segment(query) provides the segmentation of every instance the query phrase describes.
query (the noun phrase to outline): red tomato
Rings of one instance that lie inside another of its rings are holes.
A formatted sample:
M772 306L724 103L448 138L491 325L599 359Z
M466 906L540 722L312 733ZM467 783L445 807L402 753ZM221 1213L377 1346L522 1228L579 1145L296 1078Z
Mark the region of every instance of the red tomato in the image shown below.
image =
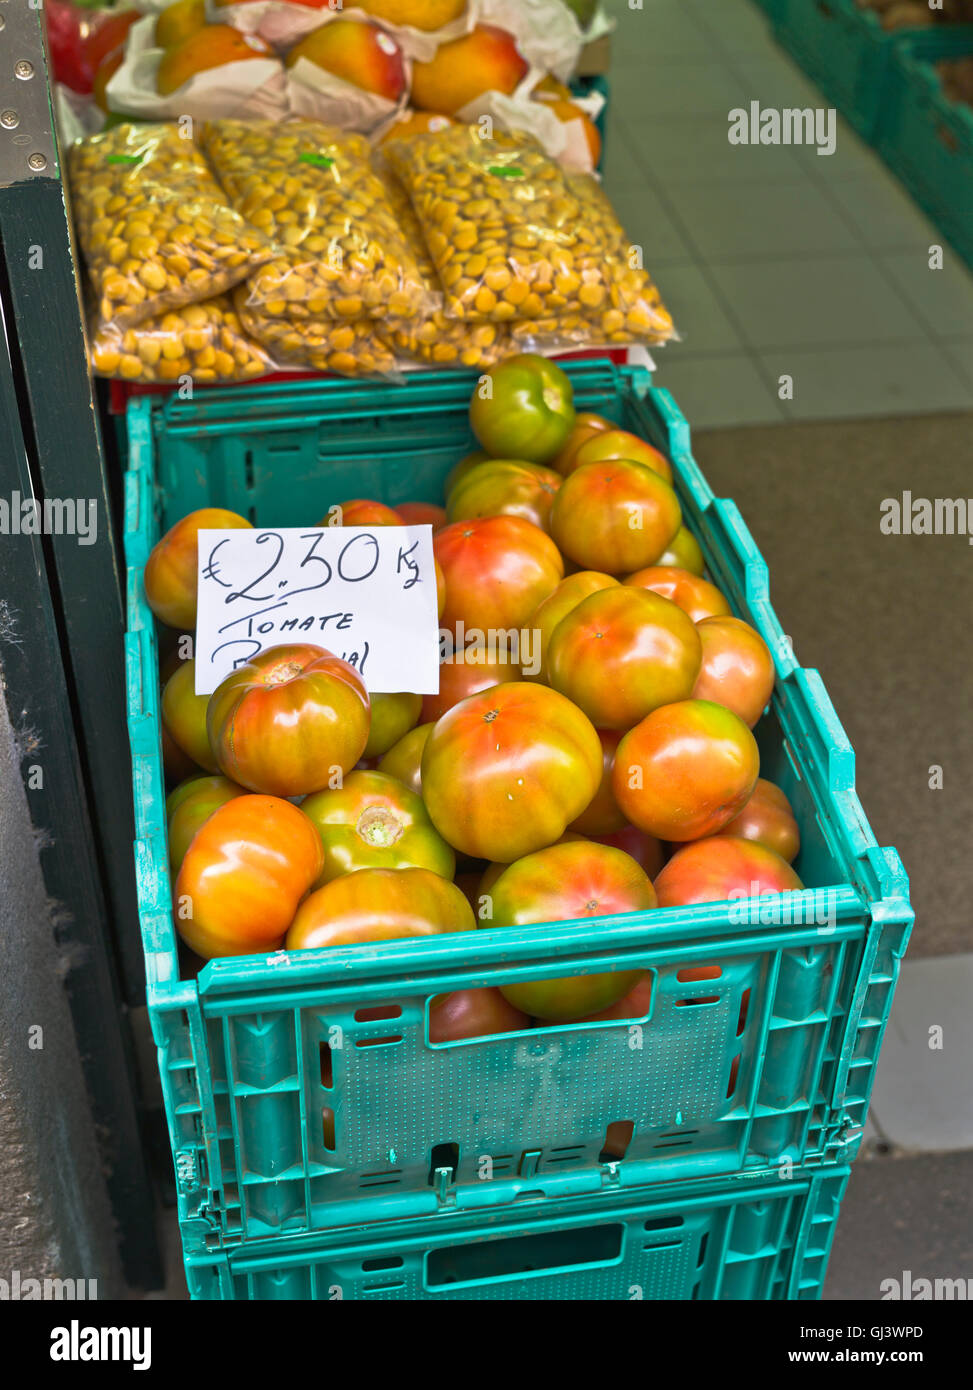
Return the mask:
M660 566L670 566L684 569L695 575L702 576L705 568L705 561L699 544L690 531L683 524L656 563Z
M341 875L369 868L424 868L451 880L455 871L455 854L433 827L421 798L392 776L376 771L355 771L346 778L342 787L316 793L303 801L302 809L319 832L324 850L324 866L314 887L320 887Z
M588 463L622 459L638 463L649 468L671 484L673 479L671 466L663 454L634 434L620 429L613 429L597 433L580 446L568 471L572 472Z
M675 492L664 479L640 464L623 460L584 464L567 478L555 497L551 513L551 535L564 555L583 568L618 574L633 571L655 563L676 534L681 523L681 511Z
M800 889L804 886L789 864L765 845L743 839L718 835L685 846L677 851L659 874L655 884L660 907L733 900Z
M652 880L666 861L666 854L663 845L656 837L650 835L627 823L622 829L611 834L591 836L596 842L620 849L636 860Z
M562 480L559 474L543 466L510 460L489 460L466 472L447 496L447 513L450 522L468 519L502 515L518 516L544 530L548 530L551 505Z
M292 950L374 943L394 939L428 936L476 929L472 909L460 889L444 878L424 868L367 868L337 878L311 894L301 905L286 936L285 949Z
M95 26L83 43L83 47L85 59L92 73L96 72L103 59L119 47L126 43L129 29L142 16L136 9L126 9L95 18Z
M446 584L444 571L434 555L434 562L437 592L437 618L441 621L445 610L446 600Z
M321 526L372 527L403 526L405 522L399 512L380 502L368 499L355 499L329 508L328 514L317 524Z
M456 991L439 997L431 1004L429 1016L429 1041L435 1044L476 1038L524 1030L530 1027L530 1020L528 1016L512 1006L497 988L481 988Z
M625 827L626 821L615 800L611 784L611 777L615 754L623 733L613 730L598 730L603 752L603 770L601 783L588 807L572 822L571 829L584 836L595 836L608 835L621 830Z
M628 994L609 1007L577 1021L586 1022L609 1021L619 1019L641 1019L648 1015L651 1007L653 980L652 972L645 972Z
M368 739L363 756L368 759L380 757L390 749L419 722L423 703L423 696L412 693L375 693L370 696L371 721Z
M530 619L528 626L536 635L535 640L540 642L539 667L536 673L524 672L524 678L548 683L547 657L551 635L561 620L585 598L600 590L618 586L619 581L611 576L592 571L578 571L563 580L549 597L540 604Z
M219 765L209 743L206 720L209 696L197 696L194 691L195 675L195 662L191 659L180 665L166 683L162 692L161 713L164 726L174 741L195 764L206 771L219 772Z
M476 891L472 898L473 910L484 925L489 925L492 914L492 902L491 891L493 886L510 865L496 861L489 864L481 875L475 875L477 882ZM557 845L568 843L587 842L587 838L573 831L567 831L553 843ZM483 902L486 898L490 902Z
M582 412L576 416L575 424L562 450L550 463L549 467L565 477L572 471L573 461L580 447L595 435L614 428L612 422L593 412Z
M222 776L192 777L174 789L166 799L167 833L170 869L173 876L177 874L187 851L196 833L213 812L228 801L246 794L245 789Z
M621 851L583 841L552 846L521 858L502 873L492 888L493 918L485 926L496 928L540 922L584 920L621 913L649 911L656 906L656 896L649 878L635 861ZM643 971L611 971L561 979L528 981L500 986L506 1000L536 1018L564 1023L609 1007L635 987Z
M160 621L171 627L189 631L194 630L196 621L198 556L197 536L200 529L252 529L250 522L233 512L216 508L205 508L191 513L173 526L151 551L144 570L144 587L149 606Z
M426 741L434 726L433 722L425 722L410 731L379 759L378 770L385 774L396 778L417 795L421 795L421 760Z
M228 675L211 697L206 719L210 743L223 774L251 789L282 796L302 795L333 785L359 761L368 740L370 721L369 698L360 676L352 666L322 648L308 644L282 645L266 650Z
M773 850L788 863L792 863L800 849L800 831L790 803L784 792L774 784L764 779L758 779L751 797L739 813L719 834L757 842Z
M500 684L521 681L520 667L503 653L492 654L487 647L472 647L455 652L441 661L439 669L440 687L438 694L423 696L421 718L422 723L434 722L455 705L472 695Z
M563 562L551 538L537 527L519 517L501 516L451 523L434 537L434 553L445 574L447 594L442 620L444 627L455 631L461 622L468 635L471 629L484 633L490 630L510 631L522 627L542 601L552 593L563 577Z
M625 585L652 591L675 603L687 613L694 623L716 616L728 615L730 611L728 602L716 586L686 570L668 566L654 566L639 571L627 577L624 581Z
M434 532L443 528L447 523L446 509L435 504L420 502L410 502L397 505L395 509L405 524L410 525L431 524Z
M542 686L520 682L501 685L464 700L441 717L425 745L421 773L424 798L434 824L456 849L473 857L508 862L554 842L590 802L600 784L603 759L599 736L584 714L562 696Z
M547 657L549 683L579 706L598 728L629 730L654 709L690 697L699 668L702 647L693 622L677 605L651 592L618 585L589 595L561 620L550 639Z
M715 703L690 699L657 708L625 736L617 752L613 772L613 789L619 806L633 824L660 839L681 842L716 834L742 809L753 791L759 772L759 754L753 735L736 715Z
M698 622L697 629L702 645L702 662L693 693L694 698L713 701L729 708L751 728L757 723L773 693L775 674L773 658L769 649L757 631L742 620L729 616L707 618Z
M279 947L300 903L320 872L324 855L316 829L300 809L276 797L245 795L234 798L217 809L198 830L184 856L175 887L175 925L181 937L200 957L234 956L271 951Z

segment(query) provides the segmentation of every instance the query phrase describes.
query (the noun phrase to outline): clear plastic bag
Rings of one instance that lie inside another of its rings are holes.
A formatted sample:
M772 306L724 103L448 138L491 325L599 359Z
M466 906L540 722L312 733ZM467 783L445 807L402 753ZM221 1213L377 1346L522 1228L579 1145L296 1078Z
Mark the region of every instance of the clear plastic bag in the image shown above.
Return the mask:
M235 305L245 331L264 347L281 367L297 367L355 377L378 375L390 377L398 375L396 358L380 331L380 325L373 319L338 321L329 319L293 321L268 316L248 302L247 287L241 286L235 292Z
M126 328L185 304L207 300L237 284L269 258L272 249L268 238L231 208L191 139L184 138L176 124L123 124L76 142L68 152L68 168L75 225L96 299L99 322Z
M114 323L92 325L90 353L93 371L101 376L143 383L173 383L188 375L196 385L252 380L274 370L274 364L264 349L245 334L228 293L200 303L187 305L126 329Z
M353 321L390 316L409 319L428 307L428 291L370 161L370 145L364 137L305 120L280 123L224 120L204 124L200 142L234 208L276 242L276 255L249 279L249 305L266 318L292 321Z

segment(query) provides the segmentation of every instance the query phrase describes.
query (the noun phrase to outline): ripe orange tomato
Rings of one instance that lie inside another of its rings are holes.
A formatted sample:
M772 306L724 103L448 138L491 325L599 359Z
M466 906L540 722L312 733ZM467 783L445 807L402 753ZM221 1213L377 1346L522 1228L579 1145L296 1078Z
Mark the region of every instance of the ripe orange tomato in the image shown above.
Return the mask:
M455 631L458 623L483 633L492 629L510 632L524 625L538 605L556 588L563 576L563 561L552 539L537 527L517 516L499 516L453 522L434 536L434 553L445 574L446 603L442 618L443 627Z
M216 508L204 508L191 513L175 524L153 548L146 563L144 574L144 587L149 606L160 621L173 628L191 631L195 628L197 607L198 533L200 529L253 529L250 522L232 511Z
M773 850L788 863L792 863L800 849L800 831L790 803L782 789L765 779L758 779L751 797L739 813L719 834L758 842Z
M379 771L356 771L347 776L342 787L317 793L305 799L301 808L318 830L324 850L324 865L314 887L320 887L341 875L369 868L424 868L451 880L455 870L455 854L433 827L422 800L397 779Z
M759 773L759 753L752 733L734 713L712 702L690 699L657 708L625 736L616 753L612 784L616 800L630 822L660 839L680 842L717 834L743 807L751 795Z
M682 517L677 495L665 480L646 466L625 460L586 463L572 472L556 495L551 512L551 535L564 556L583 568L608 573L626 573L655 564L680 527Z
M518 516L545 531L549 529L549 517L553 499L562 481L560 475L548 468L515 460L489 460L466 472L447 496L447 513L450 522L475 518L503 515Z
M219 771L218 763L209 743L206 721L209 696L197 696L194 689L195 675L195 662L191 659L182 663L169 678L162 691L161 714L164 727L178 746L198 767L213 773Z
M673 480L672 468L665 456L655 448L632 433L617 428L594 434L580 446L568 471L572 472L588 463L622 459L642 464L656 473L671 485Z
M465 648L442 659L439 668L440 689L436 695L427 695L422 698L421 719L423 723L434 722L455 705L472 695L497 685L521 680L520 666L507 658L508 653L500 651L494 653L486 646Z
M625 585L652 591L673 602L686 612L694 623L716 616L730 615L730 607L724 595L713 585L704 579L680 568L659 565L642 569L624 579Z
M397 505L395 510L406 525L430 524L433 528L434 533L447 524L447 516L444 508L435 504L420 502L410 502Z
M461 890L448 880L424 868L367 868L339 877L312 893L299 908L286 938L285 949L292 950L374 943L408 937L421 937L476 929L472 910Z
M648 875L650 879L654 879L666 861L666 855L663 845L656 837L649 835L630 824L626 824L622 829L610 834L590 836L596 842L620 849L636 860Z
M367 499L353 499L330 509L328 514L316 524L320 526L344 526L383 527L400 526L406 524L399 512L378 501Z
M603 750L603 772L600 786L586 809L571 824L571 830L583 836L595 836L610 835L623 829L627 823L615 800L611 783L612 769L617 748L623 735L621 731L611 730L598 730Z
M803 884L789 864L767 846L753 841L721 835L717 835L684 846L675 853L657 877L656 886L660 907L696 904L706 902L740 900L750 897L802 889Z
M757 723L773 693L775 674L773 656L758 632L748 624L731 616L715 616L697 622L697 630L702 646L702 662L693 693L694 698L713 701L733 710L751 729Z
M492 886L493 919L480 925L487 928L603 917L618 913L648 911L656 907L656 895L649 879L637 863L621 851L582 840L549 847L519 859L503 872ZM536 1018L566 1023L605 1009L629 993L644 972L638 970L606 972L552 980L525 981L500 986L506 1000Z
M223 774L252 790L283 796L294 796L321 790L355 767L367 743L370 725L369 699L360 675L351 665L322 648L308 644L282 645L266 650L230 673L210 698L206 720L210 743Z
M576 416L575 424L562 450L551 462L549 466L561 475L566 476L573 470L573 461L578 451L584 443L595 435L614 428L612 422L593 412L582 412Z
M530 1027L530 1020L527 1015L512 1006L497 988L481 988L456 991L439 997L431 1002L429 1016L429 1041L435 1044L476 1038L524 1030Z
M453 847L470 857L509 862L554 842L590 802L601 782L603 755L598 734L583 713L557 692L536 684L517 682L498 686L464 700L443 715L428 738L421 763L423 796L434 824Z
M598 728L629 730L655 708L690 697L701 661L701 642L693 622L676 604L648 591L617 585L589 595L561 620L551 636L546 659L550 684L580 707Z
M184 856L175 887L175 920L177 931L190 948L203 958L242 955L270 951L279 947L301 901L321 871L324 856L318 832L301 810L287 801L269 796L241 795L218 807L199 829Z
M600 590L618 586L619 581L611 576L592 571L582 570L568 576L561 582L551 595L540 604L529 620L528 627L536 635L535 640L540 642L539 661L539 668L536 673L524 672L525 679L549 683L547 660L551 636L560 621L586 597Z
M166 799L167 833L170 869L173 876L177 874L187 851L196 833L215 810L228 801L246 794L245 789L221 776L192 777L175 788Z

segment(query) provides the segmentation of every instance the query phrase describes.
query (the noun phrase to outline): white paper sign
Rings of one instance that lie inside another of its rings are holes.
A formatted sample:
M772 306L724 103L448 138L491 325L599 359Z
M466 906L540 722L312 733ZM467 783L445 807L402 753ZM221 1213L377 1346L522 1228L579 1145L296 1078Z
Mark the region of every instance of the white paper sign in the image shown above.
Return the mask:
M355 666L370 693L439 693L439 637L437 591L430 524L404 527L320 527L199 530L198 605L195 651L196 695L211 694L231 671L268 648L284 644L309 643L324 648Z

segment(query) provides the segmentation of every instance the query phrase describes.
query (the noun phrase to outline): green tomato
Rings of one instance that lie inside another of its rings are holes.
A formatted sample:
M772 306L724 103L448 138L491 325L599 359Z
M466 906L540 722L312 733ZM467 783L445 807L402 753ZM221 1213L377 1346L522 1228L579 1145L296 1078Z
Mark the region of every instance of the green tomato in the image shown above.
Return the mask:
M487 372L475 389L470 407L471 426L476 437L485 450L495 458L521 460L541 464L547 463L561 452L574 426L575 416L572 385L567 375L551 361L536 354L518 354L505 359Z

